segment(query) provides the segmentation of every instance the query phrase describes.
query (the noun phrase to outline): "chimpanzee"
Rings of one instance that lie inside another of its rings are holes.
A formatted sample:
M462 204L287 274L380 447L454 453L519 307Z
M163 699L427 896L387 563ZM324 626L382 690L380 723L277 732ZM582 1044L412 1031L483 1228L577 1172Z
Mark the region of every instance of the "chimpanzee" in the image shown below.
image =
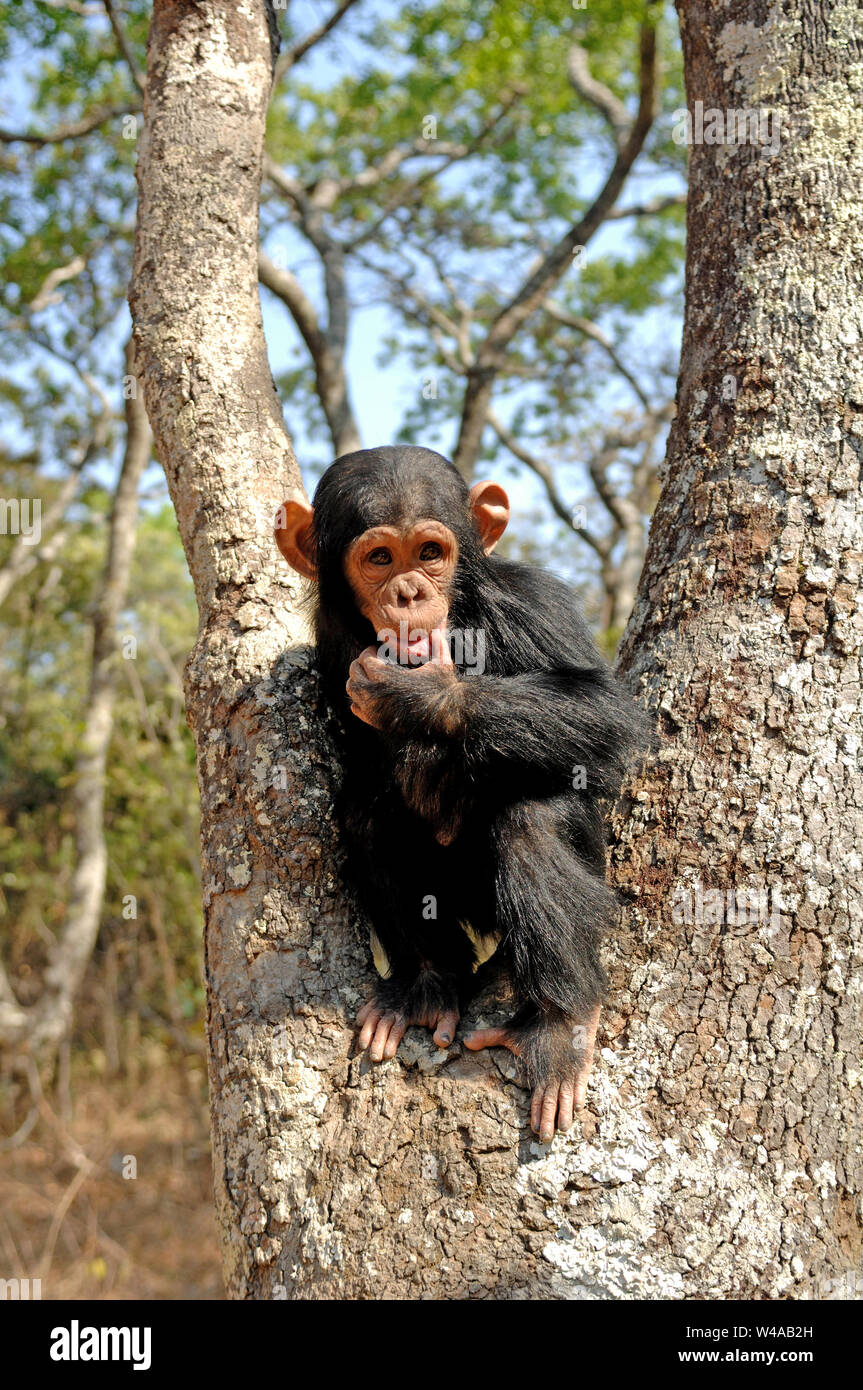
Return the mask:
M468 486L452 463L426 447L400 446L361 450L339 457L320 478L313 505L288 500L276 518L276 542L291 567L316 582L316 638L324 691L333 709L342 714L343 787L338 808L347 847L348 867L389 969L358 1016L359 1046L375 1061L393 1057L409 1025L432 1028L437 1046L448 1047L476 980L477 944L504 968L517 999L516 1013L506 1027L477 1030L463 1040L470 1050L502 1044L522 1059L533 1094L530 1123L547 1143L583 1103L605 979L599 956L600 939L614 912L614 899L605 882L605 842L600 800L617 794L627 757L639 734L639 713L602 662L568 588L548 573L491 555L510 518L506 492L493 481Z

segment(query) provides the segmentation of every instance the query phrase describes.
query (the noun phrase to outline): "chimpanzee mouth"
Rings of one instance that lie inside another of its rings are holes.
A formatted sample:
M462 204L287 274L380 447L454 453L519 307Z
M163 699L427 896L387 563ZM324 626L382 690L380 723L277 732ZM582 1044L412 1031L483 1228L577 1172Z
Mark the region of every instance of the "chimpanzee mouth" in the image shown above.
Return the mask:
M432 632L438 629L418 625L407 620L402 620L396 625L384 628L378 631L377 636L381 654L391 661L395 660L400 664L415 666L423 664L429 660L432 654Z
M425 663L431 654L431 640L429 632L419 629L412 629L409 634L409 640L405 642L400 637L398 644L399 659L413 665Z

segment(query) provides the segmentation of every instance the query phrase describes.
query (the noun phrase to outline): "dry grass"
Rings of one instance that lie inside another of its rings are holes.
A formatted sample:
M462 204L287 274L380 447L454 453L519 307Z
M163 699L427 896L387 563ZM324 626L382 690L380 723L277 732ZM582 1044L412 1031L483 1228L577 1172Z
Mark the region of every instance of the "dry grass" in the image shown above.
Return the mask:
M0 1278L42 1278L42 1299L155 1300L218 1300L224 1297L214 1217L204 1081L200 1065L194 1061L155 1067L132 1088L128 1079L109 1080L92 1074L75 1075L62 1119L54 1096L40 1102L37 1122L22 1144L0 1152ZM19 1097L11 1127L22 1124L29 1103ZM129 1155L136 1161L137 1177L123 1177L123 1167L130 1171ZM4 1131L10 1133L10 1113L4 1108Z

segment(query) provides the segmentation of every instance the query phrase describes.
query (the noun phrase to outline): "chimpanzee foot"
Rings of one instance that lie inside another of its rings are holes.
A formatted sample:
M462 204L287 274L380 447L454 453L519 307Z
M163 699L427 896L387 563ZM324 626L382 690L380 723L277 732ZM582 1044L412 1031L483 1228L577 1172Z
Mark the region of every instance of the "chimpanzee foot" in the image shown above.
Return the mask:
M540 1017L533 1025L525 1026L515 1021L509 1026L477 1030L463 1039L469 1050L480 1050L487 1047L504 1046L524 1061L532 1093L530 1115L531 1127L545 1144L551 1142L556 1128L565 1132L571 1125L574 1114L584 1107L587 1083L592 1063L600 1010L598 1005L583 1025L557 1015L551 1022L548 1017Z
M357 1014L357 1022L361 1027L358 1042L359 1051L368 1050L370 1060L377 1062L393 1058L409 1026L419 1026L432 1029L435 1044L441 1048L449 1047L454 1038L459 1018L456 992L434 973L424 971L413 986L399 988L395 983L387 982L377 991L375 997L364 1005Z

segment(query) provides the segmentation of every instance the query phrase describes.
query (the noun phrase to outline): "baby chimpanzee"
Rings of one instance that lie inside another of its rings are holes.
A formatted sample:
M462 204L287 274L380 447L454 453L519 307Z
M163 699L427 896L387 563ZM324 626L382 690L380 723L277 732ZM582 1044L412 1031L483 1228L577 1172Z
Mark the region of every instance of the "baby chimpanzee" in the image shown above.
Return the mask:
M506 968L519 1004L507 1027L478 1030L463 1040L471 1050L502 1044L522 1059L533 1091L530 1122L547 1142L583 1103L604 984L598 944L616 906L605 881L605 842L599 800L618 793L625 760L637 736L640 715L602 663L568 588L547 573L491 555L510 518L507 495L495 482L468 487L451 462L423 447L382 447L343 455L323 474L312 506L291 500L280 509L275 538L289 565L317 583L316 627L319 662L327 698L343 717L341 818L351 874L390 966L358 1018L361 1045L375 1062L394 1056L409 1025L429 1027L438 1046L449 1046L474 983L477 939Z

